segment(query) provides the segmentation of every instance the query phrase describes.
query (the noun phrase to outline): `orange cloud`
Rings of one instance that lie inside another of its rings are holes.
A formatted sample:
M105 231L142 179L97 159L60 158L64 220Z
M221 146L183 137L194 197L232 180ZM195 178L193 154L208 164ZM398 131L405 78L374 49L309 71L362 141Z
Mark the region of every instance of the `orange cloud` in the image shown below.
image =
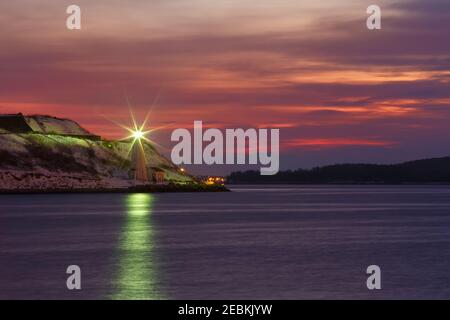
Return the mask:
M305 139L299 138L301 139L293 139L288 141L283 144L284 147L289 148L311 148L315 149L334 148L350 146L358 146L381 147L388 147L396 144L396 142L383 140L362 139L348 138L319 138Z

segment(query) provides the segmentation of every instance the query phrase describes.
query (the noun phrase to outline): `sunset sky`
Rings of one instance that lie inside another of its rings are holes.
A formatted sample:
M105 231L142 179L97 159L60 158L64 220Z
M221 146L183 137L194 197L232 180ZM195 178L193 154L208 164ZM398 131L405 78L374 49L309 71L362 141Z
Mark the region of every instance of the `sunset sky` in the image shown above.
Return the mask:
M169 134L175 128L192 127L194 120L202 120L206 126L221 128L275 127L281 129L281 169L349 162L388 163L415 159L450 155L450 0L133 0L79 0L75 1L33 0L18 0L0 2L0 113L47 114L74 119L91 131L108 138L121 137L127 133L107 119L129 124L126 95L140 119L153 103L150 126L166 126L153 139L170 150ZM75 3L82 8L82 31L66 30L66 7ZM383 13L382 30L371 31L366 28L366 7L378 3Z

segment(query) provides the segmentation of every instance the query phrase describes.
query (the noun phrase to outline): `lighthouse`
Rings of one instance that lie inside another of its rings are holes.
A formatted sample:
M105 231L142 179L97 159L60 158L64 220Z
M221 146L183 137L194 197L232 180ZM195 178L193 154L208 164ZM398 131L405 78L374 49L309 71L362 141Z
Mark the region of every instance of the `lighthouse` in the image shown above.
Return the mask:
M141 140L144 134L140 131L136 131L134 134L135 142L133 145L132 156L132 167L134 170L134 178L136 182L147 183L149 182L149 180L146 160L145 156L144 147Z

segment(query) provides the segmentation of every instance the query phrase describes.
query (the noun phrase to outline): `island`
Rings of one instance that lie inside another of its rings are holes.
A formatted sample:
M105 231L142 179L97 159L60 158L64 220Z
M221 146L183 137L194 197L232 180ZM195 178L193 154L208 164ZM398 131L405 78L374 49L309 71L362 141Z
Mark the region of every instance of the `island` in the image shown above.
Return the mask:
M136 139L114 140L105 139L88 131L73 120L43 115L34 115L26 116L20 113L0 115L0 193L74 192L155 192L228 191L223 185L207 185L177 166L157 151L154 145L143 140L136 144Z

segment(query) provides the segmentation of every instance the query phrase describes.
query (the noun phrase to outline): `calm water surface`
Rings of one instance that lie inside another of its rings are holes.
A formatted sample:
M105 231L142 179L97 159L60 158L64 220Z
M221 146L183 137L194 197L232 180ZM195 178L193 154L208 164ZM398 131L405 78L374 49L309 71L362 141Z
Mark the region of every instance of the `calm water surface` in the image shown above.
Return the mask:
M427 298L450 299L450 186L411 186L405 187L383 186L235 186L232 193L126 194L19 195L0 195L0 299L301 299L400 298L422 299ZM366 267L374 263L382 268L382 290L375 292L366 290ZM66 290L66 267L75 264L82 269L82 291Z

